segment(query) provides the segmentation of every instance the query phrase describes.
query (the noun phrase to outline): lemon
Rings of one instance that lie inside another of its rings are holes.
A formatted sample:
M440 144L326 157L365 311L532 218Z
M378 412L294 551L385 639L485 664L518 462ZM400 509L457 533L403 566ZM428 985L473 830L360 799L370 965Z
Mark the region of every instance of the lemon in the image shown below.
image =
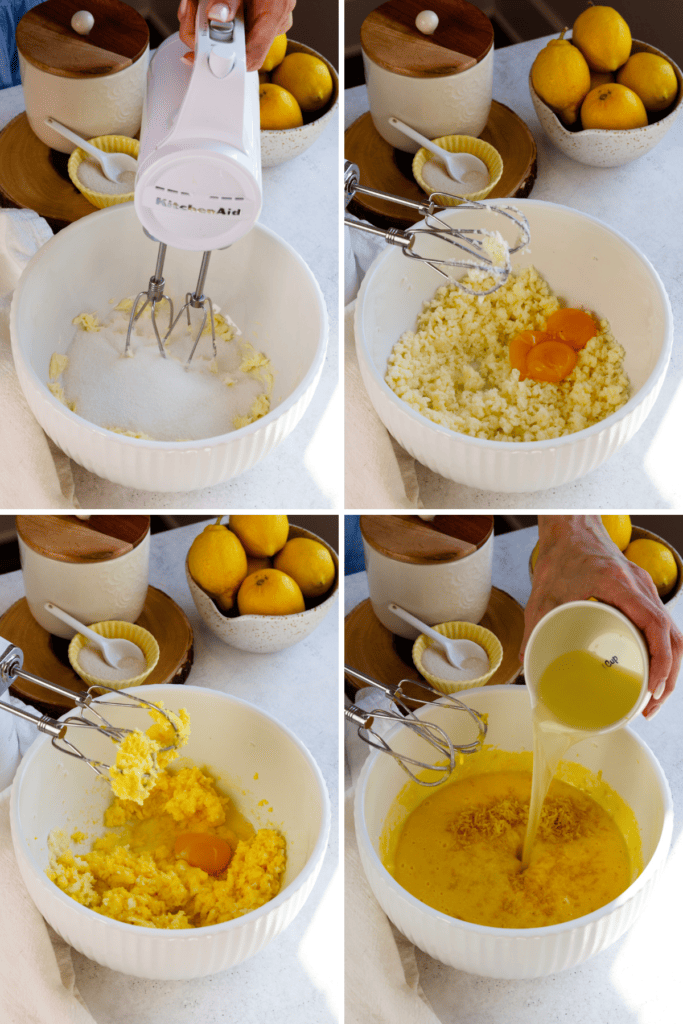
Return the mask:
M598 129L621 130L640 128L648 124L647 113L641 99L632 90L621 84L614 83L591 90L585 98L581 107L581 122L584 129Z
M617 74L617 82L633 90L641 99L647 111L657 112L663 110L672 103L678 93L678 81L672 65L665 59L653 53L639 52L631 55Z
M290 92L298 102L302 110L307 112L319 110L328 102L333 90L333 79L325 62L312 54L301 52L289 53L273 73L272 81Z
M287 47L287 39L286 32L275 37L261 66L260 71L269 72L274 68L281 63L285 56Z
M305 607L303 595L297 583L284 572L273 568L258 571L246 577L239 589L237 599L240 615L289 615L304 611Z
M232 605L235 593L247 574L247 559L245 551L237 535L223 525L220 516L216 523L208 525L193 541L188 554L188 568L192 577L201 588L214 598L222 597L222 607L227 609Z
M675 586L678 576L678 570L675 558L669 548L660 542L647 539L637 539L630 543L624 553L628 559L648 572L652 578L660 597L667 595Z
M531 68L531 78L534 89L538 95L561 119L565 124L570 125L576 121L581 104L590 89L590 72L587 62L579 50L563 37L565 29L559 39L551 40L537 55Z
M303 118L300 106L294 96L285 89L271 82L260 84L259 91L260 126L262 130L278 130L300 127L303 123Z
M630 542L632 530L631 520L629 515L602 515L601 520L610 538L622 552L625 550Z
M591 68L597 71L614 71L626 62L630 54L632 41L630 29L623 17L613 7L597 5L588 7L575 20L572 32L572 39L575 46L579 48Z
M275 556L274 567L286 573L296 581L305 597L318 597L330 589L335 577L335 567L334 562L327 548L316 540L298 536L288 541L280 552Z
M239 538L243 545L247 555L256 558L273 557L287 542L289 527L287 515L230 515L230 527Z

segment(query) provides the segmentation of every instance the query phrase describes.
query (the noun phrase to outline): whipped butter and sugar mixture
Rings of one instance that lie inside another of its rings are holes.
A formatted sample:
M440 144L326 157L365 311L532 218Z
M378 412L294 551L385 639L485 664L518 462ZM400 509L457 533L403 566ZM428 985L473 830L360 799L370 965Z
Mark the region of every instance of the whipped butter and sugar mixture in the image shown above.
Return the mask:
M134 437L163 441L195 440L223 435L257 420L269 411L274 380L269 357L255 349L228 316L214 310L217 356L213 356L209 317L189 368L185 365L198 329L196 320L189 329L184 315L165 346L166 358L161 356L148 308L134 325L128 358L124 354L133 298L121 300L106 318L100 319L96 313L84 312L75 318L76 333L66 353L53 353L49 369L49 389L58 399L83 418L103 428ZM157 306L157 322L165 326L169 314L163 302Z

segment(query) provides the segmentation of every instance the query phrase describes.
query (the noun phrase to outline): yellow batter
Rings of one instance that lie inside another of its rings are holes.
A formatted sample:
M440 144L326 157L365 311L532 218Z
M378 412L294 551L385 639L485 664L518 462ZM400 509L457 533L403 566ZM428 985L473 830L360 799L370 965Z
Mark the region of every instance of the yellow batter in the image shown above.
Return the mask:
M398 883L419 900L443 913L470 922L494 927L521 928L547 926L580 917L610 902L629 886L638 870L638 853L632 813L609 787L577 766L564 766L566 776L575 768L584 785L580 788L555 778L545 801L539 830L528 869L523 872L520 857L527 822L531 784L527 755L507 754L503 771L470 772L436 789L418 803L404 792L393 815L383 840L383 861ZM610 810L626 823L628 845ZM585 790L592 788L597 800Z
M74 854L65 835L51 834L49 844L51 853L48 877L62 890L83 905L103 915L131 924L160 928L189 928L216 924L239 917L265 904L279 892L286 864L285 840L274 828L256 831L225 794L221 793L208 769L189 765L173 773L165 767L156 772L152 788L145 787L144 799L138 802L135 781L146 764L147 745L140 735L157 742L163 742L166 725L159 722L144 734L134 733L142 754L138 770L129 774L134 799L115 797L104 816L104 825L113 830L95 840L90 853ZM70 838L75 844L86 837L75 832ZM127 754L134 766L133 744Z

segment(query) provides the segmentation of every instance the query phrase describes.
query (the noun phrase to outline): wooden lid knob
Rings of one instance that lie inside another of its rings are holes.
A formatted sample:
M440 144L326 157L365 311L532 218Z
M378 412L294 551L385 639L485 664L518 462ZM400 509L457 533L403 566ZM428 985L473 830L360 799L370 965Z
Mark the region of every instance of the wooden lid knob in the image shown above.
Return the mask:
M18 515L16 521L18 535L27 546L46 557L62 562L81 563L108 561L132 551L147 535L150 525L150 515L95 515L82 520L73 515L46 515L40 516Z
M429 11L424 0L388 0L366 18L361 28L361 42L364 53L370 60L389 71L410 77L438 77L456 74L473 66L481 60L493 46L493 28L488 18L481 10L465 0L429 0ZM417 27L416 21L426 22L425 13L434 14L438 22L433 32L426 34Z
M17 28L16 37L18 51L27 62L42 70L62 77L87 78L108 76L122 70L136 62L144 53L149 43L149 31L146 23L140 14L121 0L87 0L84 7L84 0L47 0L24 15ZM84 14L91 14L93 21L92 28L85 34L81 33L91 19L84 18Z
M473 553L489 539L493 530L493 515L475 516L438 515L431 521L425 521L416 515L377 516L361 515L360 520L361 534L366 543L382 554L395 560L415 564L434 564L456 561Z

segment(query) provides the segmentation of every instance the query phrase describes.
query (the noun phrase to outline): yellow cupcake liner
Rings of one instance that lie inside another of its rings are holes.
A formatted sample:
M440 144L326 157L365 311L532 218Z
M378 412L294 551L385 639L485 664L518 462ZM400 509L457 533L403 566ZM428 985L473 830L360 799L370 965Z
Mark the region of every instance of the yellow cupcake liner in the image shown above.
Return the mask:
M443 206L458 206L463 201L471 201L485 199L501 179L503 168L503 161L497 150L487 142L475 137L463 135L448 135L433 140L436 145L451 153L469 153L479 158L486 164L490 177L489 183L485 189L472 193L464 193L460 198L443 196L440 201ZM428 186L422 177L421 172L426 162L431 159L436 159L426 148L420 148L414 157L412 167L414 177L421 188L428 194L435 191ZM453 191L461 187L454 180Z
M422 633L415 641L412 651L413 662L418 670L431 685L444 694L451 694L462 690L484 686L502 664L503 649L499 639L487 629L475 623L451 621L432 627L449 639L467 639L479 644L486 651L490 665L489 671L480 677L459 681L443 679L428 673L422 665L422 655L427 647L438 646L432 639Z
M116 689L138 686L145 680L157 665L160 654L158 643L150 632L136 624L117 620L108 620L93 624L89 627L96 633L107 639L125 638L136 644L144 653L147 664L146 670L137 676L127 680L114 680L95 677L81 668L78 660L81 649L89 645L89 641L80 633L76 634L69 644L68 655L71 666L82 679L90 685L103 685Z
M69 176L73 184L97 209L132 201L134 197L134 192L112 195L98 192L90 189L81 183L77 173L79 165L89 157L83 149L77 148L71 153L67 167ZM139 140L125 136L113 135L106 135L88 140L92 145L107 153L125 153L137 159L139 154Z

